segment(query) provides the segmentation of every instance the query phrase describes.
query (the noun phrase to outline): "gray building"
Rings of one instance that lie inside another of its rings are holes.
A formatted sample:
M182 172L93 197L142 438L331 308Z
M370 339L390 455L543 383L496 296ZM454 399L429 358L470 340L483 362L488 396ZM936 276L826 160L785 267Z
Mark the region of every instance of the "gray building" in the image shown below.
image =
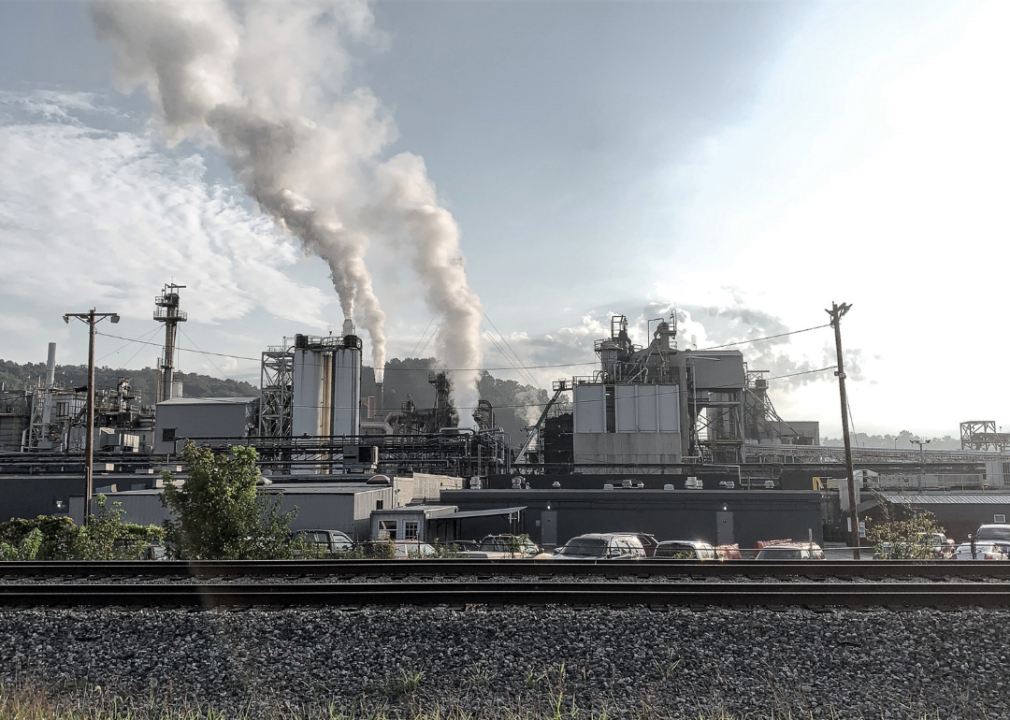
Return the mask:
M251 431L255 431L257 420L258 398L247 397L205 398L175 398L158 403L156 407L155 439L154 450L156 454L170 454L180 452L185 439L224 438L239 440L249 437Z
M374 511L393 506L394 491L391 485L358 483L293 483L270 485L264 489L267 494L281 495L280 512L298 511L290 526L292 530L309 529L323 529L340 530L356 540L368 540L370 517ZM161 506L161 488L107 493L108 501L121 503L125 521L146 525L160 525L170 517L168 510ZM77 523L83 520L83 495L71 498L71 515Z
M758 540L789 538L803 541L812 536L815 542L822 541L821 494L813 491L748 491L627 489L616 487L612 489L573 490L553 489L467 490L442 492L442 504L458 506L459 512L525 506L521 530L537 542L548 547L562 544L576 535L592 532L642 532L654 534L659 540L676 539L702 540L714 544L740 543L741 548L753 548ZM475 540L485 533L503 532L504 517L488 516L486 526L471 525Z

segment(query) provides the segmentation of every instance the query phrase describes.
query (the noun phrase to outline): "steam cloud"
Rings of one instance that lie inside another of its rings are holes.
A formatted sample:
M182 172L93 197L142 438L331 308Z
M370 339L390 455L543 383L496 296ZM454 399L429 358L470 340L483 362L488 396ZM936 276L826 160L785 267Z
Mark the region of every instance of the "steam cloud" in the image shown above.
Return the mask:
M397 135L394 124L370 90L345 88L350 61L347 42L374 39L371 11L363 0L252 2L232 6L221 0L194 2L163 0L95 0L91 13L98 37L113 49L117 76L126 92L143 85L157 107L161 128L170 144L189 137L215 141L226 151L229 163L248 193L287 230L301 238L304 248L326 260L345 318L355 318L369 333L376 379L381 382L386 358L385 315L374 291L365 258L371 240L391 240L392 250L411 249L413 266L425 287L427 304L445 317L439 336L439 360L453 370L454 401L466 421L477 401L478 368L481 364L480 319L483 313L478 297L467 285L458 225L442 206L421 158L406 152L383 162L379 155Z

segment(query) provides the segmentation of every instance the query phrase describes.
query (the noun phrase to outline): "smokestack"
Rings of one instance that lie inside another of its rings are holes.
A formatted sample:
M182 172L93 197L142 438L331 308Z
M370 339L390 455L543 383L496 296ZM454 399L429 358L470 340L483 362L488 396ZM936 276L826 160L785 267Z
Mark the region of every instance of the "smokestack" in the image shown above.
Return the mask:
M384 418L383 409L383 382L377 380L376 385L376 396L375 400L376 404L376 415L381 418Z
M343 337L351 336L355 334L355 329L353 321L349 318L346 318L343 323L342 334Z
M48 357L47 364L46 387L48 388L53 388L55 384L56 347L56 343L51 342L48 346Z

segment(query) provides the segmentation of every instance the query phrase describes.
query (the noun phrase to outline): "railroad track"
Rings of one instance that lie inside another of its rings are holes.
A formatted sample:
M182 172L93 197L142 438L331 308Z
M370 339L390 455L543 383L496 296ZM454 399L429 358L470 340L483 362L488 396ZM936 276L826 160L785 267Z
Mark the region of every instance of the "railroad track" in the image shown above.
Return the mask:
M1010 562L988 561L970 562L948 561L767 561L739 560L711 562L664 560L620 561L484 560L459 559L367 560L198 561L122 561L100 562L76 561L0 562L0 579L77 578L282 578L315 577L319 578L468 576L571 577L757 578L886 579L920 578L926 580L967 579L1010 580Z
M810 582L768 583L741 582L729 583L554 582L528 583L422 581L414 583L395 582L311 584L265 582L244 584L176 584L150 583L128 584L0 584L0 607L70 607L83 606L228 608L233 607L281 607L405 605L414 606L526 605L691 607L920 608L1010 607L1010 585L987 583L888 583L830 584Z

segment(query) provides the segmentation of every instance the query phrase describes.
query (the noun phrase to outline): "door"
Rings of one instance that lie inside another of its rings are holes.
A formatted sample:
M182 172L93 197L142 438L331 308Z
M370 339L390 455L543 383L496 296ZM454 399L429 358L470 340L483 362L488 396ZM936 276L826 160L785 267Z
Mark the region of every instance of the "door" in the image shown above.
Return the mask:
M716 515L717 527L717 545L724 545L735 543L734 537L733 512L729 511L717 511Z
M541 512L541 546L546 549L557 545L557 510L545 510Z

